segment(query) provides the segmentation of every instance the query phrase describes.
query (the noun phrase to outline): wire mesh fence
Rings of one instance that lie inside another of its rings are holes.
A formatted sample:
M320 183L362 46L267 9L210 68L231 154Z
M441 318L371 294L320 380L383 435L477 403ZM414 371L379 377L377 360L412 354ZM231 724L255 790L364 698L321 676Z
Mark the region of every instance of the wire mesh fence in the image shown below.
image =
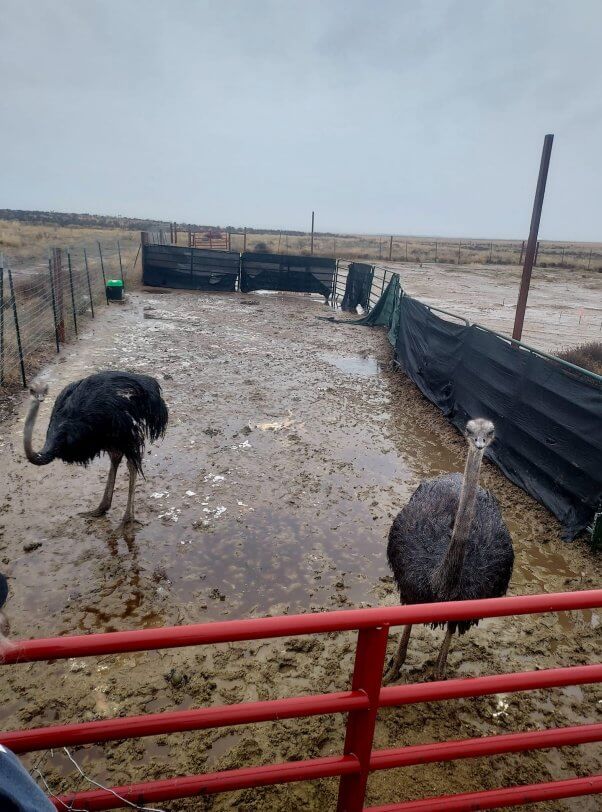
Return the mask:
M0 394L6 394L26 385L44 363L60 350L61 346L79 336L91 319L95 318L99 309L108 305L106 286L109 279L121 279L126 287L133 269L129 252L125 255L120 244L98 242L66 248L53 248L47 262L38 262L25 267L13 264L7 256L0 255Z

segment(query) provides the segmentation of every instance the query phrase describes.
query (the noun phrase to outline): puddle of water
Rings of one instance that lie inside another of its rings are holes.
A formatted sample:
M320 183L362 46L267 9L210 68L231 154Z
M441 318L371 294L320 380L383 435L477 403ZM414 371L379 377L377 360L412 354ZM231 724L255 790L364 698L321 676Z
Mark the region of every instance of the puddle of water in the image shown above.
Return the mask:
M377 359L371 356L364 357L359 355L355 356L342 356L328 353L321 356L322 359L334 366L341 371L347 374L363 377L376 376L379 370Z

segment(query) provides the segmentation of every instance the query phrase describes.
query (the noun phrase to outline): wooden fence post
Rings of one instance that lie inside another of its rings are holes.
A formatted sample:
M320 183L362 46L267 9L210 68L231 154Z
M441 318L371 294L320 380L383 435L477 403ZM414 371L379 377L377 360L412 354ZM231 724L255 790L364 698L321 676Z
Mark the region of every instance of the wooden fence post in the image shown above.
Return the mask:
M103 282L103 284L107 307L109 304L108 293L107 291L105 269L104 268L104 263L101 245L100 241L97 241L99 252Z
M68 266L68 270L69 276L73 318L75 333L78 337L78 330L75 299L72 268L71 255L70 251L67 252Z
M55 283L52 264L52 261L49 257L48 263L51 294L55 338L57 353L60 353L59 330L57 315L55 289Z
M23 351L19 326L18 313L11 268L9 265L7 269L8 274L10 293L12 301L12 305L15 329L20 364L20 368L23 388L27 388L25 371Z
M60 248L53 248L53 260L54 288L56 297L57 319L59 342L65 343L64 303L64 286L62 260L62 253Z

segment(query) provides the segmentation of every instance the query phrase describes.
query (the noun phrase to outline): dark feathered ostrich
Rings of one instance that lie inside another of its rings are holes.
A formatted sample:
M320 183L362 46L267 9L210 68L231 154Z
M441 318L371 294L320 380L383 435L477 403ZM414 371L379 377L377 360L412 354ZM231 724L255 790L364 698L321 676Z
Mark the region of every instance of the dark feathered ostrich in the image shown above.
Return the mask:
M2 661L4 653L14 647L13 644L5 636L8 632L9 629L7 620L2 610L6 602L8 595L8 585L6 577L0 572L0 661Z
M124 527L134 522L134 493L137 474L141 473L145 439L153 441L164 435L168 420L168 412L158 382L150 376L118 371L105 371L72 383L65 387L58 396L53 408L43 448L38 453L32 450L32 433L39 407L48 391L47 384L34 383L29 387L32 397L24 428L24 449L28 460L35 465L45 465L56 459L85 466L105 451L110 457L111 465L104 494L98 508L84 516L96 517L104 515L111 506L116 475L120 463L125 455L129 473L129 489L127 506L123 520Z
M406 507L395 518L389 534L387 557L399 589L401 603L410 604L498 597L506 593L512 572L514 557L512 542L495 497L488 491L479 486L479 476L484 450L494 440L494 426L489 420L475 419L468 422L465 429L468 451L464 476L457 474L446 475L425 481L415 491ZM435 678L443 678L452 634L456 631L462 634L479 621L473 620L434 624L448 627L436 664ZM412 626L405 626L396 655L390 662L385 677L385 683L396 678L405 659Z

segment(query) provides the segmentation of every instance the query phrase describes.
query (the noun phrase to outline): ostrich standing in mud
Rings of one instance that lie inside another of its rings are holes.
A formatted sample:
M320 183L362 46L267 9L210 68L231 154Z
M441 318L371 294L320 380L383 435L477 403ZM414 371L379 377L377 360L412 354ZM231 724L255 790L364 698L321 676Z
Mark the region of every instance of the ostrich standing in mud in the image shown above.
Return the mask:
M416 489L408 504L395 518L389 534L387 557L399 589L401 602L411 604L498 597L506 593L513 568L514 554L510 535L505 525L496 498L488 491L479 486L479 475L484 451L494 439L494 426L489 420L475 419L468 422L465 428L468 452L463 478L460 474L444 475L424 482ZM452 634L456 631L461 635L479 620L474 619L436 624L447 628L435 669L435 678L443 678ZM412 626L404 627L396 656L390 661L385 677L386 683L395 680L405 659Z
M104 452L110 456L111 465L104 494L97 509L82 515L97 517L104 515L111 506L117 470L125 455L129 474L129 489L127 507L121 524L125 527L134 522L134 494L137 475L142 472L142 461L146 437L153 441L164 435L168 420L168 412L158 382L150 376L119 371L105 371L74 382L65 387L58 396L53 408L43 448L38 453L32 449L32 434L39 407L49 390L46 384L34 383L29 387L32 397L24 428L24 449L28 460L35 465L45 465L58 458L67 463L86 465Z

